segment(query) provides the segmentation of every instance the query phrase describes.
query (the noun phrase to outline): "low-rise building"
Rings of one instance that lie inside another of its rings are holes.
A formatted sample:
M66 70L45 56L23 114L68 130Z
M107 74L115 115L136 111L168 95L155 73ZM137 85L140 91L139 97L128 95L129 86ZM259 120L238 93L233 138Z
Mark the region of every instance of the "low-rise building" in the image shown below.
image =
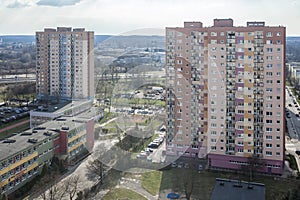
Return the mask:
M31 129L24 132L13 136L0 142L0 187L2 192L8 194L13 192L34 178L38 174L42 172L42 167L46 164L50 164L54 155L54 141L59 138L59 133L55 131L41 129L39 130Z
M93 150L94 142L94 125L97 108L89 108L91 109L81 112L76 115L66 115L47 122L21 133L12 136L0 142L0 188L2 193L9 194L15 191L31 180L36 176L41 173L44 165L50 165L54 156L68 164L71 164L79 158Z
M33 128L42 124L49 121L62 116L74 116L87 110L91 108L92 106L92 101L86 100L79 100L77 101L67 101L48 106L46 107L42 106L41 105L39 109L30 111L30 127Z
M248 199L263 200L265 199L265 185L260 183L248 182L238 180L218 179L217 177L216 182L213 191L212 190L211 200L244 200Z

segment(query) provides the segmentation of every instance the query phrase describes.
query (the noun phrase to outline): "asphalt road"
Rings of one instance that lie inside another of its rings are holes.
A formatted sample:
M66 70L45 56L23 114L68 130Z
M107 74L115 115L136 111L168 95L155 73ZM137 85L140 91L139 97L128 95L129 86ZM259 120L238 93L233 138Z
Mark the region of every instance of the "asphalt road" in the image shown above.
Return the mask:
M300 138L300 117L295 116L298 115L300 115L300 107L291 91L289 87L287 87L286 92L286 114L287 124L289 135L291 139L295 139L299 140ZM297 103L294 103L295 102Z

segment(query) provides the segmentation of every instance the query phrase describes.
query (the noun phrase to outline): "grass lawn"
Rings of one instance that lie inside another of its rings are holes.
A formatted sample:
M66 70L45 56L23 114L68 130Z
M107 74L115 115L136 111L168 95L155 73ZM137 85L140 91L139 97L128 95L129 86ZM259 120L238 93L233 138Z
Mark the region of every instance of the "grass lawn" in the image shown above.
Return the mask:
M122 188L115 188L111 190L103 197L103 199L101 200L117 200L121 199L136 200L148 200L145 197L131 190L126 189Z
M154 171L150 172L147 172L142 175L142 187L146 190L153 195L157 195L159 193L160 185L162 177L162 172L160 171Z
M108 133L117 133L118 129L121 133L121 130L116 122L117 121L113 121L109 123L104 126L103 129L107 129Z
M104 117L99 121L99 125L100 124L104 123L108 121L116 116L116 114L111 112L104 112Z
M11 129L7 131L2 132L1 134L0 132L0 139L2 139L14 133L19 133L26 130L30 128L30 123L28 123L30 122L26 123L17 127ZM13 122L11 122L6 125L4 125L0 126L1 129L14 124L24 121L29 119L29 117L27 117Z

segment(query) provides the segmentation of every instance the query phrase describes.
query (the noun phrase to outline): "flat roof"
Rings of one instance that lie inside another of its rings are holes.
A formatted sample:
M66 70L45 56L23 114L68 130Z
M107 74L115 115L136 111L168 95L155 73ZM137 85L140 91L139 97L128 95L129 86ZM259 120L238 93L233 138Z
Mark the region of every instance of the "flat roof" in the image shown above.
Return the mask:
M0 141L0 160L7 158L14 155L19 152L30 147L31 146L35 146L35 144L28 142L28 139L36 139L37 143L45 139L50 136L44 135L45 132L52 133L52 135L59 134L57 131L62 130L67 127L69 131L77 128L81 126L91 119L95 117L98 108L92 106L91 108L75 116L63 116L51 121L46 122L32 129L29 129L21 133L12 136L6 139L6 141L11 140L16 140L12 143L3 143L5 140ZM24 135L24 133L32 133L32 135ZM43 130L39 130L40 127Z
M52 134L51 136L54 136L58 134L58 132L47 130L42 130L30 129L20 133L12 136L6 139L1 140L0 143L0 161L10 157L24 150L25 149L36 146L39 142L44 140L50 136L48 134L48 136L44 134L46 132ZM27 141L30 139L36 140L36 143L32 143ZM9 143L10 140L13 143Z
M64 111L69 109L78 107L83 104L88 103L93 103L89 100L76 100L72 101L60 101L59 103L53 104L48 104L46 108L44 103L39 106L44 106L42 107L47 109L45 111L45 109L41 111L42 110L35 110L35 112L39 112L54 113L54 114L64 112Z
M216 182L213 191L212 190L211 200L221 200L219 199L226 200L249 200L247 199L264 200L265 198L265 185L263 184L251 182L239 181L240 180L219 179L217 177Z

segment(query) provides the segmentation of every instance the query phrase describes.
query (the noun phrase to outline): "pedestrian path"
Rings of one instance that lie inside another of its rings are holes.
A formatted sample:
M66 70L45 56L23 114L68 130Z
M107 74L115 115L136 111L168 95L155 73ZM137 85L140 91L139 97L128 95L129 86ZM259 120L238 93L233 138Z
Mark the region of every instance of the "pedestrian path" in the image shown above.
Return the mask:
M117 188L125 188L136 192L142 195L149 200L156 200L159 198L156 196L154 196L144 189L141 185L141 181L136 179L128 178L126 178L122 177L119 182L119 185L117 185Z

